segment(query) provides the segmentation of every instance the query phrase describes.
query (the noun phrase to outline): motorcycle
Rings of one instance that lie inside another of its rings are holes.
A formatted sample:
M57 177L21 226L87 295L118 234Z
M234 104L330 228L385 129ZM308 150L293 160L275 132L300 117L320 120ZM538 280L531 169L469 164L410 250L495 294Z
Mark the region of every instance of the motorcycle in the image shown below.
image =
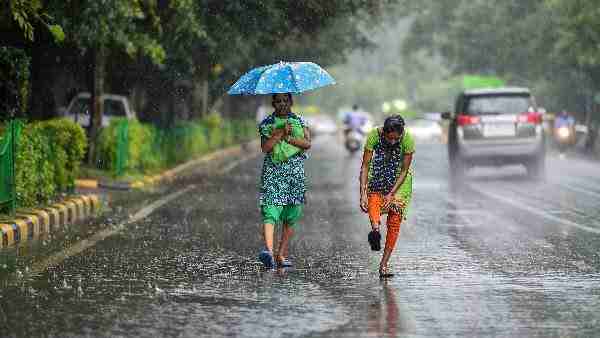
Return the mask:
M564 157L566 152L568 151L570 147L574 145L575 134L573 132L572 128L566 126L562 126L555 129L554 134L554 139L558 150L561 157Z
M368 133L373 127L371 121L366 120L362 125L357 127L346 130L345 137L345 146L348 151L352 154L360 150Z
M365 137L363 133L358 129L352 129L347 132L345 139L345 145L346 149L351 153L349 154L353 154L361 148L363 141Z

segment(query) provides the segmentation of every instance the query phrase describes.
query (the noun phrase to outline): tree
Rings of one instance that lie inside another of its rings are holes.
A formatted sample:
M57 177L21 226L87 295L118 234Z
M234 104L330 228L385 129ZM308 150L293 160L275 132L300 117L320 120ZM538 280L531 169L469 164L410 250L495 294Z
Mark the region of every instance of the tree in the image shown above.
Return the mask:
M171 1L167 3L154 1L130 0L126 1L112 0L93 1L89 0L71 0L73 1L54 2L50 8L51 12L60 18L61 24L65 28L67 40L78 48L82 54L89 53L94 64L91 69L92 107L92 114L90 134L90 164L94 157L96 138L102 121L102 103L100 99L104 89L105 71L106 63L110 53L123 51L132 57L141 56L147 57L152 62L157 65L162 65L166 58L166 51L159 39L162 32L160 17L156 12L162 8L174 9L175 13L187 12L193 5L193 1L187 0Z
M382 0L359 1L361 0L301 1L261 0L233 1L205 0L199 8L201 17L207 30L207 39L200 44L196 50L200 51L199 58L207 61L205 69L198 69L197 77L211 80L211 96L220 97L233 82L243 73L251 68L284 60L289 61L311 60L325 66L343 60L344 52L348 49L370 45L356 22L376 19L388 1ZM223 65L223 71L217 74L210 72L216 64Z
M570 104L572 110L589 110L590 97L596 92L594 83L598 82L600 60L597 49L600 33L600 28L595 19L599 13L600 7L596 3L580 0L519 0L498 2L487 0L468 1L464 0L455 0L440 2L430 0L411 10L414 20L411 34L405 46L404 53L408 56L424 50L433 55L440 55L455 74L467 72L499 76L511 83L533 87L543 101L551 102L555 109L562 109Z
M2 85L2 114L5 119L10 115L6 113L10 111L23 115L28 109L27 103L30 89L30 57L24 48L34 42L36 27L43 27L52 34L55 44L64 40L64 34L60 26L51 23L53 18L45 12L41 0L10 0L0 4L0 40L4 42L5 46L0 47L0 57Z
M41 23L52 33L57 42L64 40L64 34L61 26L55 24L51 24L52 18L43 9L43 4L41 0L9 0L0 5L0 29L14 29L17 27L28 41L33 41L35 36L35 24Z

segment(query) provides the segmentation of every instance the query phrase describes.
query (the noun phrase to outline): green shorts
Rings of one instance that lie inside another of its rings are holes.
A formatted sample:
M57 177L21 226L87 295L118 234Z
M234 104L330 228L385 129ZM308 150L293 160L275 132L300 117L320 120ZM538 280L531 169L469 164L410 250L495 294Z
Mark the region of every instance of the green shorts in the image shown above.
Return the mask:
M272 205L261 205L261 212L262 216L263 224L271 224L276 225L283 224L287 224L292 227L296 227L298 220L303 216L303 206L301 203L296 205L288 205L284 206Z

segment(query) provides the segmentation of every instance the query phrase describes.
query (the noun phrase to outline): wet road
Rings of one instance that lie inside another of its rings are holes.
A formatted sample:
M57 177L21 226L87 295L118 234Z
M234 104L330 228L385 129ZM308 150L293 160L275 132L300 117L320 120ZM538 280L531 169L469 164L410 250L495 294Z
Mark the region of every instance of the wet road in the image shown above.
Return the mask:
M295 268L268 272L255 259L260 243L256 190L261 161L259 156L238 164L222 176L198 174L172 187L172 192L185 187L189 189L144 218L124 225L122 230L40 272L19 273L19 278L6 283L0 291L0 336L101 337L158 337L237 336L260 337L309 336L368 337L391 336L423 337L472 336L597 336L600 332L600 188L599 163L550 158L547 182L531 182L520 167L472 170L465 182L450 185L448 181L445 146L437 144L418 144L415 160L416 170L413 205L391 261L396 277L384 283L377 276L378 254L370 251L365 237L369 230L367 218L358 208L358 184L359 156L349 157L333 138L320 138L313 147L306 169L311 185L305 217L290 249Z

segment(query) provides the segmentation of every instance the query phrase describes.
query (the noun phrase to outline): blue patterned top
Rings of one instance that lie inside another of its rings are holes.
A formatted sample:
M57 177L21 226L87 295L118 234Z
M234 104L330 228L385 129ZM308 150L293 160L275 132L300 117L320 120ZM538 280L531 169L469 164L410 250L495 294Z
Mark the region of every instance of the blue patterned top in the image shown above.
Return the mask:
M298 154L281 163L274 163L270 154L265 154L263 164L260 188L260 205L296 205L305 203L306 181L304 166L304 161L308 158L304 150ZM272 114L268 116L259 124L258 129L262 142L266 141L268 137L264 132L266 126L275 123L275 116ZM289 112L288 118L295 119L300 123L303 128L307 126L305 122L300 116Z

